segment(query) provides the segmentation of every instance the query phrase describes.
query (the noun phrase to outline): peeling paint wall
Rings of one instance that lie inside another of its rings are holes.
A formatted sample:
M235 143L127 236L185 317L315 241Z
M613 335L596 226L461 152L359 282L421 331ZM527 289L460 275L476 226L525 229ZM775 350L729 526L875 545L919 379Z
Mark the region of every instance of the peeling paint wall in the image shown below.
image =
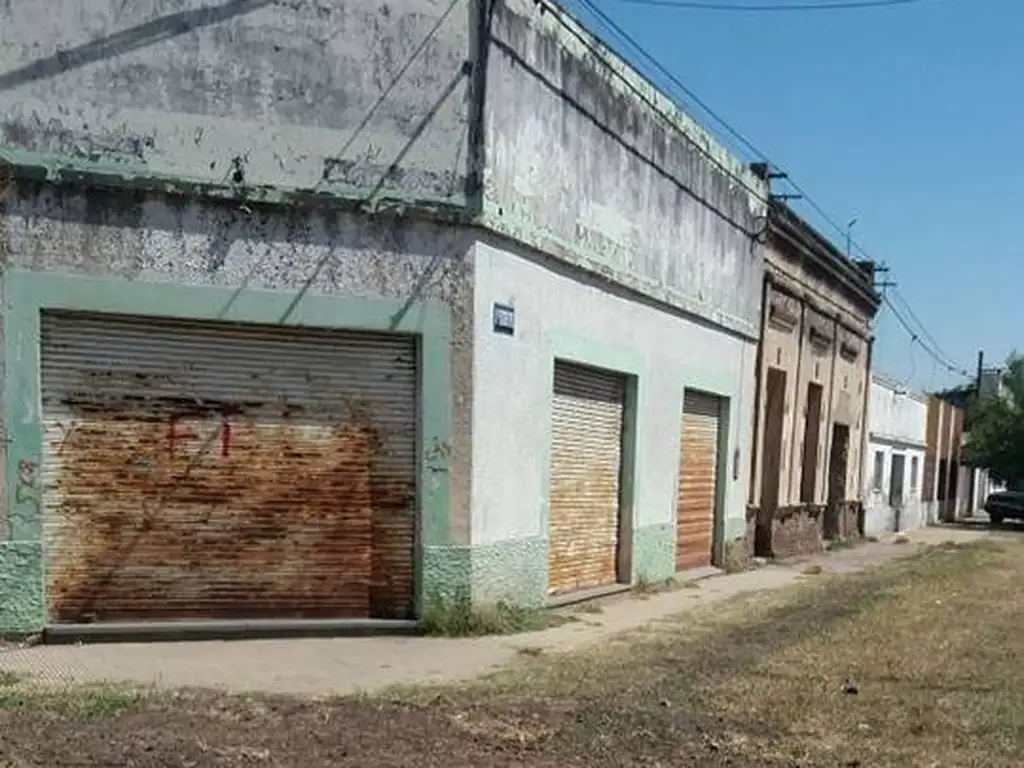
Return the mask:
M12 269L57 275L124 278L141 283L237 289L247 294L270 292L290 298L298 295L309 280L309 297L332 297L342 305L353 298L431 301L448 309L451 321L450 379L453 422L451 447L446 447L450 500L443 548L469 544L470 441L473 313L471 251L474 234L462 228L392 217L249 207L170 198L154 194L114 192L91 189L87 194L39 183L21 182L0 213L0 255L5 273ZM37 578L39 542L11 541L0 545L0 629L33 625L41 596L24 587L25 581ZM24 361L0 359L0 368L14 376ZM459 580L459 572L436 573L437 580ZM5 442L0 451L18 450ZM432 568L428 552L423 568ZM442 553L440 569L448 567Z
M464 517L468 506L468 418L472 352L472 232L441 225L325 213L313 215L302 211L248 212L233 206L213 206L142 194L132 197L93 190L84 195L40 185L23 184L7 205L6 217L0 218L0 252L5 267L190 285L243 286L246 291L297 292L315 274L310 290L312 294L353 297L437 300L452 308L452 387L466 418L456 428L455 464L464 468L453 479L453 510L461 509ZM461 532L453 537L468 539L468 519L463 519Z
M0 4L0 147L130 172L245 185L313 189L361 196L381 184L381 194L415 198L464 200L469 110L470 0L397 0L345 3L329 0L88 0L69 4L11 0Z
M686 385L723 395L730 402L724 537L741 535L763 274L762 245L767 185L619 59L608 52L562 12L524 0L497 1L486 56L476 62L480 0L378 0L347 5L333 0L85 0L67 7L12 0L0 4L0 158L47 171L48 186L23 172L0 217L0 253L4 267L56 274L122 277L146 283L221 287L294 294L309 282L312 295L433 300L451 309L452 430L448 553L437 558L438 582L473 582L476 596L531 596L546 571L532 567L544 537L536 498L547 491L537 469L536 421L506 407L510 381L527 376L524 402L545 407L550 387L535 377L551 364L554 337L574 336L593 349L624 349L642 369L635 566L648 575L671 569L679 430L676 417ZM496 238L447 224L416 221L399 214L363 216L298 207L307 197L293 193L467 207ZM511 358L489 333L490 301L517 300L525 323ZM473 396L482 403L480 469L471 479L481 495L470 503ZM202 185L228 188L219 200L187 197ZM82 188L92 175L130 189ZM483 252L489 270L477 285L473 258ZM32 564L9 553L0 573ZM526 494L504 494L514 477ZM473 374L487 375L491 384L474 388ZM157 187L179 186L177 197L153 190ZM251 201L289 203L272 210ZM487 360L474 363L474 341Z
M595 39L559 10L527 0L505 0L496 4L488 61L485 118L486 154L484 217L487 225L532 247L609 278L663 302L754 337L758 331L762 271L760 249L749 236L762 228L766 185L616 56L604 50L601 63L588 48L597 46Z

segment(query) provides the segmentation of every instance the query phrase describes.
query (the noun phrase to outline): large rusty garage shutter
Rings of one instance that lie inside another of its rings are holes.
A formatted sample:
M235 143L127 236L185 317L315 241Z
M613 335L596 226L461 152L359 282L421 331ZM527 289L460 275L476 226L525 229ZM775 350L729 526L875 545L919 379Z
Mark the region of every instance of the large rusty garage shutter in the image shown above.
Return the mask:
M415 515L416 347L411 337L79 314L45 314L42 320L42 370L44 519L50 622L174 619L411 617Z
M677 494L676 517L676 566L678 571L708 566L712 563L712 557L717 499L719 428L722 399L711 395L687 390L684 396L680 465Z
M552 426L552 460L550 497L549 592L559 593L616 583L619 539L620 475L622 456L622 431L626 383L621 376L558 362L555 367Z

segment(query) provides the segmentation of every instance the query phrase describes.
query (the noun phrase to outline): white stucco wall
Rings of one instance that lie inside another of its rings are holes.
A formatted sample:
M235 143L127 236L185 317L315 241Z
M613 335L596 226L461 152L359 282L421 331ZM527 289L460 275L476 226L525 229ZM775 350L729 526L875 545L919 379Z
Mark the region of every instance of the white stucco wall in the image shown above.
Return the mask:
M595 364L603 361L586 357L597 354L637 369L638 385L635 528L673 524L680 445L680 421L684 386L700 388L731 399L724 512L727 538L739 537L744 532L756 343L662 310L568 273L566 269L509 252L510 245L478 242L475 249L475 306L472 501L472 541L475 546L528 537L547 538L544 522L550 443L549 434L553 357ZM495 334L491 322L493 303L515 306L515 336ZM735 448L740 448L738 473L731 472Z
M927 401L924 395L911 391L901 384L874 373L871 381L869 397L869 423L870 435L884 440L908 442L912 444L925 445L927 434Z
M869 395L869 435L867 451L864 461L865 515L865 533L872 536L897 530L897 512L890 504L889 493L892 476L893 455L900 454L905 456L903 485L904 499L898 522L899 530L913 530L929 523L925 506L922 502L922 487L927 429L927 402L924 396L908 390L900 384L876 373L872 377ZM875 482L876 452L883 455L883 470L880 484ZM917 466L916 478L911 476L915 457Z
M919 528L927 524L921 498L921 486L924 462L924 449L905 445L896 445L869 439L868 450L865 459L865 535L876 535L896 531L896 511L889 503L889 492L892 475L893 454L905 455L903 486L904 490L904 502L899 521L899 530L905 531ZM881 492L874 487L875 452L882 452L884 459ZM912 483L912 464L915 456L917 460L917 481Z

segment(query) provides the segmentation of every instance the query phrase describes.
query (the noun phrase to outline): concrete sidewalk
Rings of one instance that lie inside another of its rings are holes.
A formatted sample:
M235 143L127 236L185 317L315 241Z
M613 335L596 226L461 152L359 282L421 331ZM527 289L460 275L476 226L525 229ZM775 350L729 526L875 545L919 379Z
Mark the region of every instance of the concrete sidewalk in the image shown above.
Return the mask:
M944 541L966 542L1000 534L983 529L930 528L910 534L910 544L882 541L781 565L769 565L750 572L709 577L692 587L655 595L641 601L627 594L605 601L601 614L578 613L578 620L555 628L515 636L462 639L395 637L109 644L15 648L0 651L0 670L29 676L46 683L126 682L165 687L217 688L238 692L268 692L307 695L333 695L375 690L401 684L417 684L462 680L483 675L515 661L523 648L550 651L581 649L611 636L746 593L776 590L799 582L808 565L819 564L826 573L850 573L874 567Z

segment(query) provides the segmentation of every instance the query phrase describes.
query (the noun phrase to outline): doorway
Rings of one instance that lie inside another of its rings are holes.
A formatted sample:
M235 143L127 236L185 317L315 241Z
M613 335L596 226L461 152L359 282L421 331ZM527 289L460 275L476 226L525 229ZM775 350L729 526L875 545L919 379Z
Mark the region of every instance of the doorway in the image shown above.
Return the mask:
M808 386L807 401L805 421L800 503L809 504L814 503L815 497L823 392L823 386L812 382Z
M893 454L891 460L889 498L889 506L894 512L894 523L895 531L899 532L901 528L901 519L904 502L905 454Z
M841 534L840 527L840 506L845 499L849 442L849 426L837 423L833 425L832 436L829 459L827 504L823 528L824 539L831 540L839 538Z
M765 410L765 423L762 450L763 461L759 509L755 526L755 555L761 557L770 557L772 553L772 525L779 501L782 447L784 420L786 380L786 372L780 369L769 368L766 383Z
M716 531L719 521L721 427L725 410L724 403L720 397L688 389L685 393L681 427L681 452L676 507L676 571L680 572L710 566L715 562Z

